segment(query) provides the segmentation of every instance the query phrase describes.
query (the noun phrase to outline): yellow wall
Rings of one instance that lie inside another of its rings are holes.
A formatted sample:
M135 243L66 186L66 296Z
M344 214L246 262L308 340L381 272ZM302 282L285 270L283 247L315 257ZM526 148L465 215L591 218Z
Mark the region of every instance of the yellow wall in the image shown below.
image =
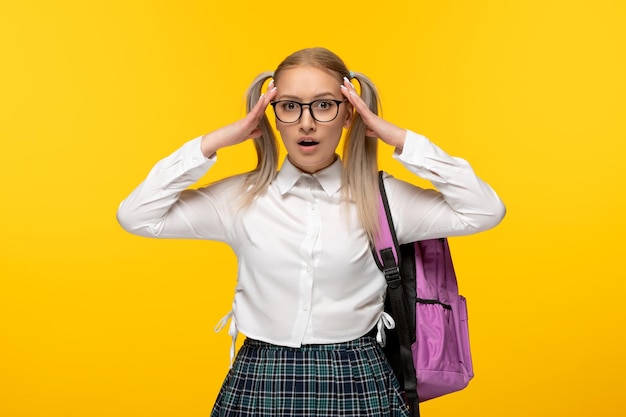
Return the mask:
M320 0L311 2L277 1L47 1L4 2L0 15L0 175L2 198L0 221L0 416L15 417L207 417L228 364L228 336L213 333L213 326L229 307L235 274L233 254L224 245L195 241L148 240L124 233L114 220L117 204L141 181L151 166L185 141L243 116L243 91L258 72L273 68L288 53L306 46L326 46L340 54L352 69L369 74L381 89L386 119L425 134L452 154L465 157L495 187L508 206L508 216L498 228L479 235L451 240L461 286L469 301L476 378L467 390L423 405L425 416L619 416L626 406L624 233L626 113L626 6L619 0L386 1L380 5ZM222 151L222 162L204 180L210 180L253 167L255 159L250 145ZM382 148L382 167L399 177L410 179L402 167L390 160L391 148Z

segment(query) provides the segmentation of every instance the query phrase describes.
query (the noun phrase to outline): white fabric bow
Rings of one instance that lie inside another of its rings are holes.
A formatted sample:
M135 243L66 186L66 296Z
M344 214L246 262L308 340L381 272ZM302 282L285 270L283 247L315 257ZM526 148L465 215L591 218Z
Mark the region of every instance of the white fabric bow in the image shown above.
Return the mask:
M228 333L232 340L230 350L230 367L231 369L233 364L235 355L236 343L238 335L238 329L234 315L233 311L231 310L219 321L215 327L215 332L220 332L224 328L230 318L230 324Z
M377 332L376 339L380 346L383 347L386 345L386 336L385 329L395 329L395 322L392 317L392 316L385 312L383 312L380 318L377 323Z

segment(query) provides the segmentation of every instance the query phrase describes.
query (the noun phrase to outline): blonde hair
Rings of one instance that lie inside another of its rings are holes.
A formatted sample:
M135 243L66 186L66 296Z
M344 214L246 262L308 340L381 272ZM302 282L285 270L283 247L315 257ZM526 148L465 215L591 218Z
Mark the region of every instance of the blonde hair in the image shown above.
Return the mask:
M377 138L366 136L366 126L358 111L353 118L344 142L343 153L342 196L346 201L353 200L357 208L358 219L372 242L379 230L378 217L378 189ZM349 71L343 61L334 53L324 48L307 48L291 54L279 65L274 73L265 72L256 77L247 92L247 111L249 112L259 100L263 84L272 77L278 85L282 71L299 66L312 66L323 70L334 76L341 84L343 77L358 79L360 86L360 95L373 113L379 114L379 98L375 87L371 80L361 73ZM242 204L247 205L266 190L276 175L278 167L278 145L267 116L263 115L260 124L262 135L254 140L258 160L256 168L247 175L246 183L247 191L243 196Z
M276 175L278 168L278 164L279 148L272 128L266 114L264 114L259 123L262 133L260 137L254 138L254 143L257 154L257 164L255 168L247 174L245 183L246 191L243 195L241 205L246 206L250 204L254 199L267 190L269 185ZM274 75L270 72L264 72L257 76L247 91L246 112L248 113L255 105L258 102L263 84Z

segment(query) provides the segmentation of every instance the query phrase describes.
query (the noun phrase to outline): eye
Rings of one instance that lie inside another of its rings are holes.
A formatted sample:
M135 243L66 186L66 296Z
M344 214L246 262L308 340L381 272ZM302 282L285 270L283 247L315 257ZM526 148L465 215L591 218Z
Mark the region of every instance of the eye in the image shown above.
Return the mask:
M336 104L336 103L331 100L319 100L314 103L314 109L323 111L332 109Z
M283 111L291 112L292 111L298 111L299 109L299 104L295 102L291 101L283 101L285 102L281 102L280 106Z

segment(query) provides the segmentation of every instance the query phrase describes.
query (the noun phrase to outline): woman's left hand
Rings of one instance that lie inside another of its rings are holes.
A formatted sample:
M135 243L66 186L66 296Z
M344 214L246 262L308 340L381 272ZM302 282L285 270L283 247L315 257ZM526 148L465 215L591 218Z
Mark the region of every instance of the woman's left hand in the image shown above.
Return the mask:
M354 87L345 76L341 86L341 90L343 94L361 116L367 127L366 136L379 138L384 142L395 147L398 151L402 151L406 135L406 130L386 121L372 112L364 101L357 93Z

